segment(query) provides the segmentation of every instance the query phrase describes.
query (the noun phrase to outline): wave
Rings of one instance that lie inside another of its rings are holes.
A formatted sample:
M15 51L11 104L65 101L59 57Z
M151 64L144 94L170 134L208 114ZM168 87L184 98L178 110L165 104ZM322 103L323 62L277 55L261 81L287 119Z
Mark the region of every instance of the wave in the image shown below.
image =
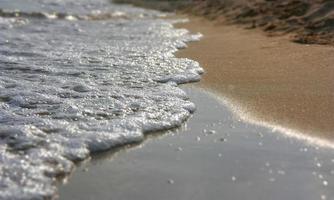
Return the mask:
M80 15L72 15L79 20L34 20L30 18L50 18L49 14L41 12L1 12L1 17L12 18L26 17L30 19L27 25L7 28L0 23L0 195L0 199L37 199L52 198L56 193L55 178L70 173L76 161L86 159L92 152L103 151L119 146L142 141L145 133L173 128L181 125L195 110L195 105L189 101L187 95L176 85L199 80L203 70L196 61L176 58L172 55L180 48L186 48L186 42L200 39L200 35L191 35L186 30L173 28L174 21L151 17L160 13L125 6L121 8L128 16L138 12L137 18L120 17L115 20L104 20L114 16L124 15L112 13L107 15L97 13L88 20L80 20ZM65 19L70 15L56 13L57 18Z

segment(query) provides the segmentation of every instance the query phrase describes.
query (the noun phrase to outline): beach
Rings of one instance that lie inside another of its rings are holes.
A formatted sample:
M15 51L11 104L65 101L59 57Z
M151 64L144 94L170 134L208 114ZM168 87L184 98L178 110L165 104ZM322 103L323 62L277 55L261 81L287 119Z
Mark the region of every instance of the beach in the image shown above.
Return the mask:
M242 0L232 1L175 1L116 0L120 3L129 2L139 6L159 9L155 10L120 4L106 0L67 0L54 2L50 0L4 0L0 6L0 199L22 200L39 199L82 200L88 199L137 200L155 199L160 200L178 199L183 200L223 199L234 200L291 200L326 200L334 198L334 193L331 186L334 182L334 115L334 88L332 82L334 77L331 2L310 0L306 2L289 0L283 2ZM160 12L174 10L179 14Z

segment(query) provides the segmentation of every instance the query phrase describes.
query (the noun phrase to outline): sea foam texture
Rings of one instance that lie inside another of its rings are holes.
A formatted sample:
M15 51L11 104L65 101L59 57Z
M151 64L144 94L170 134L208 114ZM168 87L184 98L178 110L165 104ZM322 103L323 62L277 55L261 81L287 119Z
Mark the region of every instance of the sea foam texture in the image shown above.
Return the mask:
M63 10L76 16L92 16L91 13L106 16L127 16L118 18L102 18L58 19L51 17L36 17L28 14L15 16L0 16L0 199L38 199L53 198L56 192L55 177L71 172L75 161L86 159L92 152L103 151L115 147L143 140L145 133L177 127L188 118L195 108L194 104L189 101L185 92L178 88L178 84L199 80L203 71L197 62L187 59L174 58L173 54L177 49L186 47L185 42L198 40L201 35L191 35L185 30L172 28L174 22L157 18L161 13L125 6L116 6L100 0L94 1L77 1L73 0L53 1L46 0L38 2L45 5L35 11L30 6L28 11L20 11L21 13L42 12L39 9L46 9L43 16L52 16L51 10ZM22 5L20 0L5 1L2 6ZM114 15L105 15L111 12L117 13ZM5 13L12 12L8 8Z

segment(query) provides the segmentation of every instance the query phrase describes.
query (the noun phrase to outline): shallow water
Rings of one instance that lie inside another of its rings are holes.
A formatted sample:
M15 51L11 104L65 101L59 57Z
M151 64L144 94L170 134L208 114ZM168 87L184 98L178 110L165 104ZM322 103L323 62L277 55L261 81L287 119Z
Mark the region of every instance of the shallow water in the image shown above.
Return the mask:
M125 6L117 6L103 0L88 1L60 0L56 1L46 0L33 1L13 0L0 1L0 96L0 199L39 199L52 196L56 194L55 177L69 173L73 167L73 161L85 159L93 152L106 150L118 146L143 140L143 133L168 129L181 125L195 109L194 105L177 85L199 80L202 70L196 61L176 58L172 55L177 49L186 47L186 42L200 39L200 35L190 35L186 30L174 29L172 25L177 20L166 20L159 18L162 13Z

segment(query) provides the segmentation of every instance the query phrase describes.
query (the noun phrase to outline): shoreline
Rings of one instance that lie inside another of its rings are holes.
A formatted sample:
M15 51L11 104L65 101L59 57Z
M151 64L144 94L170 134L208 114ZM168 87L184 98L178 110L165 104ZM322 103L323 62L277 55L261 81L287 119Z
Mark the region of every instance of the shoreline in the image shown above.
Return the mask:
M235 25L218 25L202 18L187 16L191 19L189 23L177 24L177 28L185 28L194 33L200 32L205 36L199 41L188 44L188 47L177 52L176 57L186 57L198 61L206 72L198 86L212 91L228 101L239 115L247 121L281 129L289 130L288 135L320 145L334 147L330 141L334 136L334 117L331 112L334 108L334 88L331 83L334 78L334 70L331 66L334 61L333 55L334 50L331 46L311 45L302 45L290 42L287 37L268 37L259 31L243 29Z
M86 200L93 199L144 200L151 199L168 200L172 199L193 200L199 200L208 199L212 200L229 199L270 200L291 199L330 199L334 194L330 186L334 181L334 174L331 150L308 145L301 141L284 136L267 128L243 122L214 94L193 85L182 87L198 107L197 113L180 129L161 135L150 137L138 146L116 152L107 153L79 166L75 173L71 176L68 183L60 187L60 200Z

